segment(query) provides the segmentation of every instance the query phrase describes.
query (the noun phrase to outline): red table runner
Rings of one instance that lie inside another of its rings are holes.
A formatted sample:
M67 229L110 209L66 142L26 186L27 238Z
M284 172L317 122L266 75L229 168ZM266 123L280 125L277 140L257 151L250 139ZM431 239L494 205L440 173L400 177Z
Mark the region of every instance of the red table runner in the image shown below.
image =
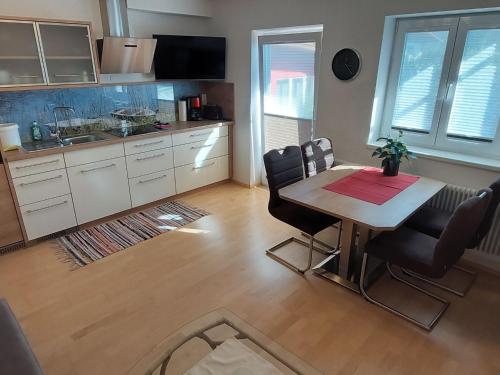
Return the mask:
M381 169L368 167L363 169L323 187L325 189L340 194L348 196L368 202L381 205L395 196L416 182L420 177L403 174L396 176L386 176L382 173Z

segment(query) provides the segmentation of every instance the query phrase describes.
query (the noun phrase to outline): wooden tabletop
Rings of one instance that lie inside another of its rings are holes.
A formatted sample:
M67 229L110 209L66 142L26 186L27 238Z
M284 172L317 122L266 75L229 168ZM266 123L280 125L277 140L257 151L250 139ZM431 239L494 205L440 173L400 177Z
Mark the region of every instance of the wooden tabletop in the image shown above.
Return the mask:
M426 202L447 185L443 182L423 177L393 198L381 205L375 204L326 190L322 188L365 167L357 166L341 165L281 189L279 193L281 198L339 218L352 221L376 231L388 231L395 230Z

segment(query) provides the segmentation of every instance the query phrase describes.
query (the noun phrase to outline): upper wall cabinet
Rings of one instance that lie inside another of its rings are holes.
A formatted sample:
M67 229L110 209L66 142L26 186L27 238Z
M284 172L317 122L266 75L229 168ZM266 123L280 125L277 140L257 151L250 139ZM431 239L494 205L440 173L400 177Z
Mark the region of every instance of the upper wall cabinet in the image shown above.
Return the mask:
M48 84L81 83L96 83L96 76L89 27L84 25L41 23L37 23L39 31L42 49L46 67Z
M36 27L33 22L5 21L0 21L0 86L27 86L45 84L45 78L43 72L41 55L38 46L36 32Z
M80 24L28 21L0 20L0 86L6 87L97 83L97 79L90 27L86 24Z

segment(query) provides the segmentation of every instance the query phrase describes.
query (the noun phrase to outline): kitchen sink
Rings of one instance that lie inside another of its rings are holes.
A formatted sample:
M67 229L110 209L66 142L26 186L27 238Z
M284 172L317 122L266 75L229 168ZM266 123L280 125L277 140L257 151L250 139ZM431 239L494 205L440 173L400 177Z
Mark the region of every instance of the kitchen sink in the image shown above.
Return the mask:
M23 143L22 147L29 152L33 152L48 149L67 146L87 143L90 142L102 141L108 139L104 136L99 134L85 134L87 135L82 135L67 137L62 138L61 143L56 140L47 140L38 142L28 143Z
M91 142L106 140L107 139L103 136L98 134L89 134L85 135L76 136L68 137L64 137L62 140L62 145L64 146L80 144Z
M42 150L54 148L58 147L62 147L62 146L58 141L54 140L45 140L47 141L42 141L30 143L23 143L22 145L23 149L29 152L41 151Z

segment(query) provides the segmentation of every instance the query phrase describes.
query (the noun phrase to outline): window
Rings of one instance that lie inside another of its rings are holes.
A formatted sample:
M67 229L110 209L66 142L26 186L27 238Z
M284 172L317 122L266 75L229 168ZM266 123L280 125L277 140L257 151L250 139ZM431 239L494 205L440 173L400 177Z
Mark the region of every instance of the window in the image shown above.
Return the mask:
M411 145L500 159L500 14L402 19L397 21L380 135L386 135L399 130L404 130L406 141Z

